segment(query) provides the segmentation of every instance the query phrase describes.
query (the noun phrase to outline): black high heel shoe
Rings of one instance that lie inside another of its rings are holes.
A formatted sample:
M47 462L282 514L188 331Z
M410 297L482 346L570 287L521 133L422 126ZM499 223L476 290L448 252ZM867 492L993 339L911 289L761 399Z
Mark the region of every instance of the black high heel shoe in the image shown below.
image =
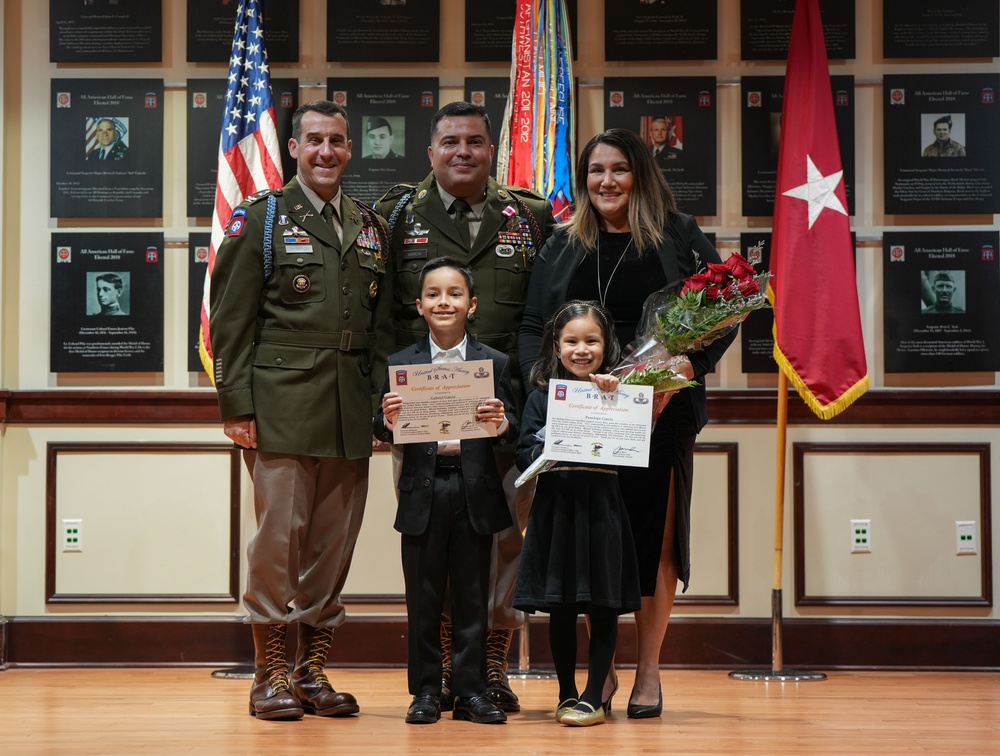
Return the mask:
M654 705L641 705L633 704L630 699L626 712L628 718L651 718L660 717L662 713L662 686L658 690L658 702Z
M602 707L606 715L612 711L612 700L618 691L619 687L619 680L616 674L614 681L614 685L613 689L606 700L602 703Z

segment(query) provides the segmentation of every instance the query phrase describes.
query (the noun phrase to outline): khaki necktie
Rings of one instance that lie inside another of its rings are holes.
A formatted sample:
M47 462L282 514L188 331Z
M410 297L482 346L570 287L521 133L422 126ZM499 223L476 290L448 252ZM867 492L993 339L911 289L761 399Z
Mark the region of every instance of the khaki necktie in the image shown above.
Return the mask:
M466 248L469 249L471 245L469 223L467 213L471 210L471 206L463 199L457 199L452 202L451 208L454 213L454 222Z

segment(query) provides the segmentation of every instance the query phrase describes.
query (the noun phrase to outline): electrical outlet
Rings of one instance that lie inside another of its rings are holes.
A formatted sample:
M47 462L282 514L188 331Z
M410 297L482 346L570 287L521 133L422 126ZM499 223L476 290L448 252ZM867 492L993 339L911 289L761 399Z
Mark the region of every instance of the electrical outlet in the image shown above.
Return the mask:
M75 518L63 519L63 552L82 552L82 519Z
M851 553L871 553L871 523L870 519L851 519Z
M957 555L975 555L977 551L976 524L975 521L956 521L956 551Z

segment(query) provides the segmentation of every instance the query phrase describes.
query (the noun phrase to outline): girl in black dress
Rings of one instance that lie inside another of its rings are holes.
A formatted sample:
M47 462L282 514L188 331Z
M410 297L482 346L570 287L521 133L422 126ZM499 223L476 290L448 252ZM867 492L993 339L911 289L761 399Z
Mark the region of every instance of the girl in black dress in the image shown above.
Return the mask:
M612 701L603 699L602 690L615 653L618 615L640 608L638 569L631 531L618 485L616 467L561 462L539 475L525 537L513 603L516 608L529 612L542 611L550 613L549 636L559 684L559 701L555 719L565 725L586 726L603 723ZM596 302L571 301L562 306L546 324L540 354L529 376L535 389L527 399L516 457L518 467L524 470L541 455L544 445L549 381L561 379L592 381L601 392L615 392L619 379L606 373L618 362L620 352L610 314ZM575 679L577 620L580 613L588 614L591 628L587 685L580 696Z

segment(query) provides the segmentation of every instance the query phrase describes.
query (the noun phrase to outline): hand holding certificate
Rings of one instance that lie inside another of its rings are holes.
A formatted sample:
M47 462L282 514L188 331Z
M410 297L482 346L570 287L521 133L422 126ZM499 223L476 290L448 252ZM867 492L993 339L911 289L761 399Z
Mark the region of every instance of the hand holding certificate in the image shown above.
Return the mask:
M560 460L578 463L643 467L648 465L652 419L652 386L620 384L614 392L602 392L593 382L553 379L549 384L545 438L543 454L515 481L517 487Z
M390 369L390 383L399 400L388 406L398 407L398 412L393 421L393 443L398 444L444 440L472 439L496 436L504 418L503 403L494 397L493 362L488 360L446 363L400 365ZM387 405L386 416L391 415Z

